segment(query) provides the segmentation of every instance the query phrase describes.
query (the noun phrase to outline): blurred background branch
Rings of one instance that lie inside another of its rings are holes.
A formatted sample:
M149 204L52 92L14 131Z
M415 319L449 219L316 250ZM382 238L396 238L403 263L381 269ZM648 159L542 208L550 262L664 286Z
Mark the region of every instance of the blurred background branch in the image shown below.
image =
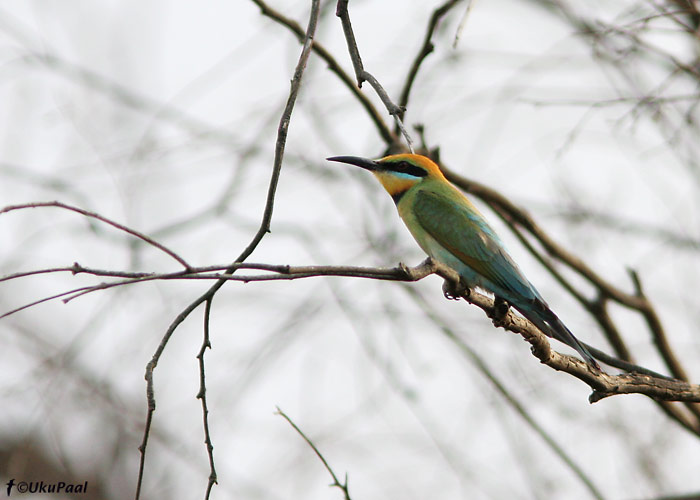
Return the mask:
M213 6L210 11L180 3L86 7L82 14L28 4L0 12L1 91L5 108L0 121L0 196L2 207L52 199L123 225L175 252L186 270L172 273L172 259L142 239L61 211L21 210L0 216L0 314L69 290L96 290L66 304L50 300L1 319L3 424L1 476L29 479L32 470L45 472L44 480L87 480L108 498L132 498L136 450L143 435L143 369L174 317L181 334L171 339L158 362L158 406L141 497L196 495L204 491L248 498L328 498L327 481L313 453L271 413L277 404L296 416L335 469L350 471L355 498L449 498L674 497L700 490L693 459L700 450L698 404L609 397L590 407L582 384L535 363L518 336L502 335L478 310L443 300L436 278L402 286L373 279L289 280L283 273L401 276L395 262L419 262L425 258L401 226L392 203L369 178L329 166L321 159L334 154L382 155L398 143L379 97L355 84L335 1L321 2L318 27L285 150L274 214L255 250L257 260L275 266L218 289L215 303L187 269L204 271L217 280L234 248L243 248L261 227L279 122L289 95L289 78L305 35L298 20L308 19L310 3L282 1ZM467 2L371 3L347 2L362 61L397 105L406 128L418 128L424 152L441 161L453 181L483 204L519 263L577 336L626 360L687 382L698 380L697 285L698 199L698 10L691 2L626 1L603 4L511 0L473 3L466 28L460 29ZM205 296L204 324L185 318ZM138 287L107 286L112 278ZM575 371L575 360L553 357ZM513 316L513 328L529 328ZM544 343L535 352L549 357Z

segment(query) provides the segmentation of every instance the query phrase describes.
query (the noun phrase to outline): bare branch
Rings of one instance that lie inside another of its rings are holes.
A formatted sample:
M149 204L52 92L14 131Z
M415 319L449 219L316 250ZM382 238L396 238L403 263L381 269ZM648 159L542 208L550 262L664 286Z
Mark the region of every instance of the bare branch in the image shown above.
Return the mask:
M460 0L448 0L441 6L435 9L429 21L422 45L415 57L406 77L403 88L400 95L399 104L401 111L399 116L403 120L406 107L408 103L411 90L423 61L433 52L434 48L432 41L433 35L440 21Z
M191 267L184 259L168 248L144 234L105 217L99 214L57 201L50 202L39 202L7 206L0 210L0 215L13 211L31 208L52 207L62 208L71 211L99 220L140 239L164 252L172 257L189 270Z
M396 143L397 139L388 126L384 122L381 115L368 98L360 90L355 84L352 78L345 72L337 61L323 45L314 40L312 46L313 51L327 63L330 70L338 76L342 82L352 93L358 100L373 121L378 132L386 144L390 145ZM295 21L286 17L276 10L272 8L263 0L251 0L260 7L262 14L266 16L291 30L296 35L299 40L303 42L304 38L304 31L300 25Z
M675 378L689 382L689 377L676 356L668 341L665 330L654 308L650 306L641 311L649 329L652 333L655 345L666 365ZM633 270L629 270L637 295L641 297L649 304L644 292L639 275ZM700 405L691 403L686 405L700 422Z
M97 287L82 287L74 289L68 291L46 297L32 302L16 308L9 311L0 315L0 319L10 316L21 311L52 300L63 297L69 296L69 295L85 291L92 291L90 290Z
M277 414L283 417L306 442L312 449L317 456L322 462L324 466L331 476L333 480L332 487L337 487L343 491L345 500L351 500L349 492L348 481L347 474L346 474L344 483L340 483L336 475L324 457L315 445L291 419L288 415L287 415L277 406Z
M213 452L213 444L211 438L209 426L209 413L206 395L206 387L205 364L204 358L206 349L211 349L211 345L209 331L209 321L211 310L211 299L206 301L204 318L203 341L199 352L197 356L199 367L200 388L197 397L201 402L202 408L203 426L205 437L205 444L209 460L210 472L205 496L205 500L208 500L214 484L218 484Z
M363 65L354 34L348 11L348 4L349 0L338 0L336 11L336 15L340 18L357 81L357 85L361 88L363 82L368 81L375 91L391 116L393 116L397 126L401 131L407 143L409 150L413 153L413 142L404 126L401 118L404 110L401 106L394 104L388 94L379 82L372 74L365 70ZM390 148L395 148L399 145L389 144Z
M453 43L453 48L456 48L459 43L460 38L461 34L465 27L475 0L467 0L467 4L463 15L456 31Z
M292 113L311 51L313 39L319 14L320 0L312 0L310 15L302 50L292 78L290 91L284 110L280 119L275 146L275 156L263 215L260 227L249 244L243 251L232 265L227 268L226 274L232 274L235 270L235 264L245 261L255 249L269 229L273 211L276 191L281 170L289 125ZM150 362L146 366L147 395L148 407L143 439L140 449L141 455L137 485L136 500L139 499L142 484L145 459L145 453L153 415L155 408L155 401L153 379L153 372L166 346L177 327L195 309L203 302L210 304L217 291L226 283L226 279L219 279L214 285L179 314L171 324L164 335ZM210 475L210 482L207 489L208 493L213 483Z
M378 279L415 281L423 278L432 272L432 268L425 264L412 269L401 264L395 268L373 268L358 266L325 266L321 265L301 266L293 266L281 264L270 264L237 262L233 264L198 267L194 267L187 271L180 271L165 273L131 272L125 271L107 270L85 267L76 262L70 267L51 268L26 272L22 272L0 277L0 282L38 274L66 272L73 274L87 274L96 276L126 278L133 281L173 280L178 279L212 280L216 279L245 282L275 280L290 280L309 277L321 276L369 277ZM243 275L205 274L217 271L236 270L238 269L268 271L279 275L264 274L260 275ZM121 284L129 284L127 280Z
M560 354L552 350L546 336L525 319L510 312L503 319L499 318L496 325L521 335L533 346L533 353L543 363L557 370L566 372L587 383L594 391L592 402L614 394L639 393L661 401L673 400L691 402L700 402L700 387L681 380L668 378L643 368L630 365L622 369L638 369L637 373L615 376L596 370L576 358ZM92 291L144 281L162 279L217 279L216 287L227 281L251 282L256 281L289 280L325 276L342 276L397 281L417 281L435 273L451 283L459 283L459 275L453 270L429 258L413 269L401 264L394 268L368 268L348 266L296 266L236 263L226 269L227 275L194 274L186 275L181 272L162 275L155 274L144 277L139 273L134 279L80 288L76 296ZM494 300L471 289L463 295L466 300L482 309L491 318L495 318ZM234 271L245 268L262 269L278 274L252 275L230 275ZM616 367L614 360L608 357L607 362ZM202 302L195 301L190 307L195 307ZM158 357L162 351L163 342L157 352ZM73 291L60 294L63 296L77 292Z
M565 372L577 378L590 386L593 391L589 399L592 403L609 396L620 394L643 394L655 400L700 402L700 385L690 384L681 380L656 378L648 375L636 373L613 375L594 369L584 362L574 357L558 353L552 349L546 336L527 320L510 311L505 317L499 320L497 325L520 335L531 344L533 354L544 364L556 370ZM494 317L495 311L493 299L473 291L463 298L480 308L490 317ZM693 431L700 434L700 425Z
M354 266L298 266L263 264L237 262L227 266L210 266L169 273L150 273L103 270L84 267L77 263L70 267L54 268L15 274L0 278L0 282L25 276L46 273L69 272L73 274L88 274L97 276L125 278L120 280L77 288L35 301L12 310L0 315L0 319L45 302L63 297L64 304L87 294L102 290L149 281L170 280L215 280L217 286L231 280L245 283L259 281L295 280L305 278L327 276L370 278L374 279L400 281L417 281L433 273L435 267L428 261L414 268L409 268L402 264L394 268L370 268ZM277 274L247 275L236 275L230 274L240 269L249 269L269 271ZM225 271L225 274L207 274L213 271ZM205 296L202 301L207 301Z
M555 277L593 316L606 334L619 357L629 362L633 360L619 332L606 311L606 300L612 300L624 306L637 311L644 317L655 339L666 339L666 334L653 306L644 295L630 294L621 290L605 280L584 262L557 243L538 225L529 213L514 204L504 196L488 187L458 175L448 169L444 169L446 177L456 185L486 202L504 220L531 252ZM522 227L538 241L549 255L566 265L592 284L598 291L599 297L590 301L575 290L535 248L521 234L518 227ZM695 415L692 419L663 403L666 398L653 396L664 410L685 427L695 433L700 435L700 411L696 404L688 404L689 410ZM683 370L677 371L681 364L674 366L667 354L662 356L674 377L688 383L688 378ZM688 399L682 396L679 400L690 402L697 402L692 398ZM647 395L652 396L653 390ZM684 390L679 389L679 395Z

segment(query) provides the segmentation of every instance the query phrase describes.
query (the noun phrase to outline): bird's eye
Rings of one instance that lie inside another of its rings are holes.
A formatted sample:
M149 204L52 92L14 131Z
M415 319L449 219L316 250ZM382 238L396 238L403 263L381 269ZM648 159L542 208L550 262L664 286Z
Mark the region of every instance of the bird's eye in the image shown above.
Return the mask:
M404 160L391 164L391 169L399 173L402 173L417 177L423 177L427 176L427 171L424 169Z

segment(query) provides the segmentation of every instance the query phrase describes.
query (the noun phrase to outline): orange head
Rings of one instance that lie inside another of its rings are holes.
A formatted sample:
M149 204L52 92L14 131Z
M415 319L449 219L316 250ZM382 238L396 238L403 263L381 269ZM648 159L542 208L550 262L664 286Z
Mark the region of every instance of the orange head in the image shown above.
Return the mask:
M328 160L352 164L371 171L391 196L397 202L406 191L417 184L429 179L436 179L445 180L444 176L437 165L429 158L421 155L411 154L397 154L374 160L351 156L340 156L327 158Z

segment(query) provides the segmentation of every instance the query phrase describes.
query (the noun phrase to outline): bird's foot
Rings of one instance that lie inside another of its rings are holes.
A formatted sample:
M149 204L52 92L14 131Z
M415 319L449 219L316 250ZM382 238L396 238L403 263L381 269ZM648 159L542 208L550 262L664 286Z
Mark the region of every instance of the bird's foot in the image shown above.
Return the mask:
M449 300L458 300L463 297L468 297L470 292L469 287L461 279L457 282L450 280L445 279L443 282L442 289L444 297Z
M499 296L495 296L494 300L494 304L491 316L492 321L495 326L500 327L504 326L504 321L509 311L510 307L509 303L506 300Z

